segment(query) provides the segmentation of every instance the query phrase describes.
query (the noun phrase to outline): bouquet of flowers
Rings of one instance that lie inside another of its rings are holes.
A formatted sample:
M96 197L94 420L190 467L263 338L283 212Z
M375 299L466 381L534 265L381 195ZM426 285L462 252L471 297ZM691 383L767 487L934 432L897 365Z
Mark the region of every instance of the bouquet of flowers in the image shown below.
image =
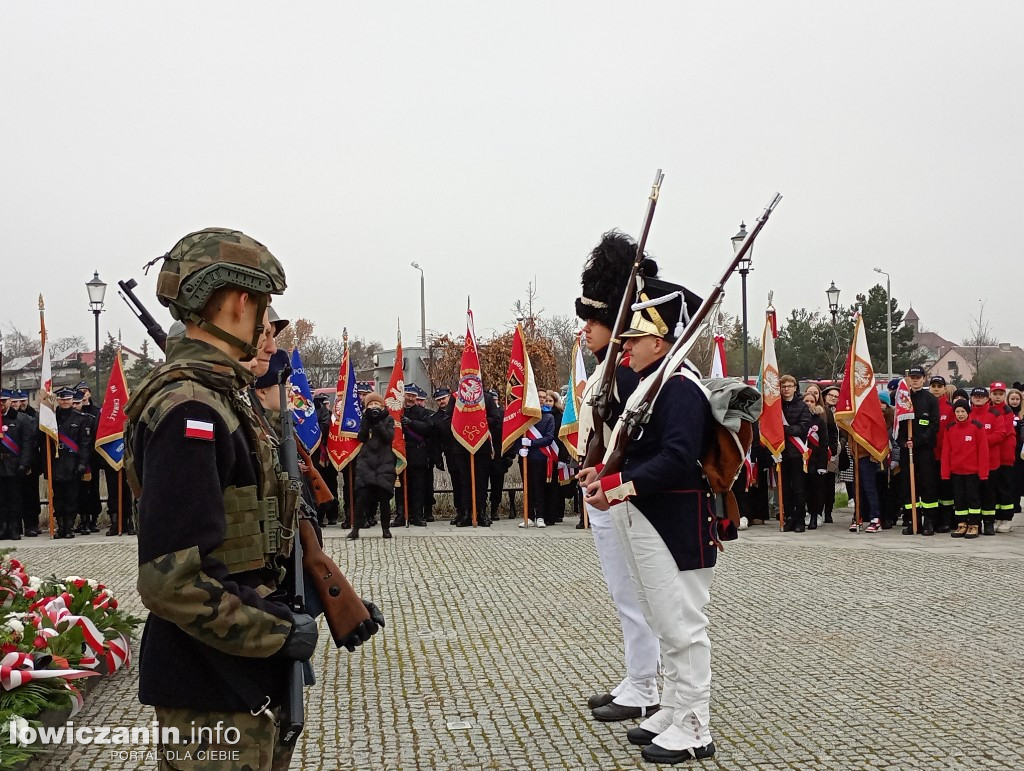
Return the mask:
M75 681L112 673L130 664L131 639L142 620L118 609L117 600L107 587L95 580L73 576L61 580L54 576L42 579L28 574L23 564L10 556L12 550L1 550L0 555L0 732L13 722L15 726L38 725L37 717L46 710L69 710L72 716L81 709L85 699ZM0 767L8 767L42 750L39 746L22 746L3 736L0 740Z

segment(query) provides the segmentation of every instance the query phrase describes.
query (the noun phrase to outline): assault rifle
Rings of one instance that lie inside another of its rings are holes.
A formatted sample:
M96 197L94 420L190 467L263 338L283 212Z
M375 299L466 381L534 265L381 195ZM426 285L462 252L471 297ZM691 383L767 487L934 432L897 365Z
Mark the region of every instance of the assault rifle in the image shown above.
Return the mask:
M631 307L636 294L639 269L644 257L645 248L664 175L658 168L651 190L634 262L618 311L602 369L602 377L592 393L589 403L594 412L593 430L589 439L583 468L596 466L604 459L605 451L603 424L610 419L615 380L615 371L622 345L621 335L625 332L632 317Z
M286 510L290 510L295 518L291 523L292 541L291 568L293 591L289 606L294 614L306 614L302 545L300 539L294 537L299 515L298 505L302 495L302 478L299 472L297 460L298 456L292 418L287 399L288 378L292 369L286 366L279 374L278 385L281 402L280 461L288 477L288 486L284 497ZM303 661L292 661L288 678L287 694L280 721L281 741L285 746L293 746L304 726L304 705L303 701L304 665Z
M134 277L124 281L119 281L118 285L121 290L120 295L134 315L143 325L150 336L161 350L165 352L167 335L159 323L148 311L132 290L138 285Z
M702 325L716 306L724 291L724 285L752 247L758 235L782 197L776 193L736 252L727 269L687 325L682 335L674 341L656 371L642 381L630 399L630 404L621 415L612 437L612 447L598 478L617 473L621 470L626 450L631 441L636 438L643 424L648 421L655 401L666 379L674 373L682 362L682 356L696 340ZM595 465L603 459L599 458L594 464L590 464L588 454L588 465Z

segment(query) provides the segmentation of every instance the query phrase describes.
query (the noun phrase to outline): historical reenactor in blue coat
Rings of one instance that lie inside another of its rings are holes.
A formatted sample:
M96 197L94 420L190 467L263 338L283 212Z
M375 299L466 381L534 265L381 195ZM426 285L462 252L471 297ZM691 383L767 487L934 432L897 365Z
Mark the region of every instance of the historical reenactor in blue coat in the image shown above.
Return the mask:
M614 518L648 623L659 638L665 673L660 710L626 734L630 742L643 746L643 760L664 763L711 757L715 751L709 727L710 715L711 649L704 606L708 603L717 554L716 505L701 469L701 461L710 446L715 426L706 390L685 367L666 378L640 434L628 445L621 471L588 484L586 502L600 510L622 502L621 514ZM655 279L642 279L631 325L624 335L631 368L640 376L639 390L657 369L699 301L679 286ZM581 473L587 482L598 472L587 468Z

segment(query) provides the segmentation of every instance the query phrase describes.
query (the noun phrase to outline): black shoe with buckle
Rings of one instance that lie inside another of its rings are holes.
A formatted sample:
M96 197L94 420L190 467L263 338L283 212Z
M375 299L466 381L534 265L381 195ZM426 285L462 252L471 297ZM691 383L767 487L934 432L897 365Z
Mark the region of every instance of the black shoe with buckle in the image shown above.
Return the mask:
M643 748L642 756L645 761L656 763L673 764L692 759L698 760L713 757L715 753L715 747L713 741L707 745L679 750L669 750L652 743Z
M638 707L626 706L618 704L614 702L592 710L593 717L602 722L615 722L632 719L649 717L660 709L660 705L655 705L644 707Z
M594 694L588 698L587 703L588 708L592 710L609 704L614 700L614 696L610 693L605 693L601 694Z

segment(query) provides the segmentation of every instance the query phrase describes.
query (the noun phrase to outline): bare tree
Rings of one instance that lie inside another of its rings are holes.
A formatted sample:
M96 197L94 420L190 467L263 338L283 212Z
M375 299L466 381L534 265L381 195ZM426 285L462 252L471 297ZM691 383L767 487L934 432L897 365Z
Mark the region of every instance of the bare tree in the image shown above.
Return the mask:
M969 349L967 353L975 374L979 371L984 363L996 350L997 340L991 329L990 323L985 317L985 306L987 301L979 301L979 309L977 315L971 318L970 336L962 341L965 348Z
M28 356L37 356L41 351L38 331L31 334L26 333L14 325L9 323L2 336L3 348L6 357L10 359Z

